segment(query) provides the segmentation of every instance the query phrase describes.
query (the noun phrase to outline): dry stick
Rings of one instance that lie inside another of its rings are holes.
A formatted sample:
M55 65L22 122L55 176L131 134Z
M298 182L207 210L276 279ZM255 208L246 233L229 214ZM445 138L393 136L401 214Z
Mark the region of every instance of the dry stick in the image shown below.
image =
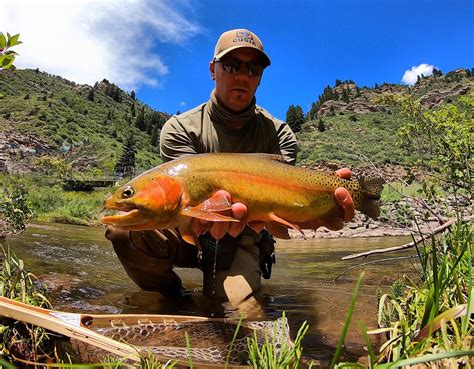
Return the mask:
M422 236L419 239L403 245L387 248L381 249L377 249L369 251L356 254L349 255L341 258L343 260L348 260L362 257L366 257L373 254L379 254L407 249L413 247L417 244L431 237L432 236L437 234L448 228L457 221L457 218L452 218L441 226L436 228L431 232ZM462 219L463 222L468 222L474 219L473 215Z
M416 256L400 256L402 257L397 257L374 260L369 262L358 264L349 268L345 270L332 280L335 282L342 276L349 271L353 269L359 268L364 266L381 262L397 260L400 260L413 258Z

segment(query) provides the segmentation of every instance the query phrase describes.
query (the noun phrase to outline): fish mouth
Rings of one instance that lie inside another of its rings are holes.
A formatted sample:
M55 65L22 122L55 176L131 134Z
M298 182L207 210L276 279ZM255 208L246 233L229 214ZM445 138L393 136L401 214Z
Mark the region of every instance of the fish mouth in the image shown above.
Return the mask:
M103 224L110 225L126 230L137 230L150 229L152 221L145 211L139 208L133 204L109 204L105 201L104 208L108 210L117 210L116 214L103 216L100 221Z

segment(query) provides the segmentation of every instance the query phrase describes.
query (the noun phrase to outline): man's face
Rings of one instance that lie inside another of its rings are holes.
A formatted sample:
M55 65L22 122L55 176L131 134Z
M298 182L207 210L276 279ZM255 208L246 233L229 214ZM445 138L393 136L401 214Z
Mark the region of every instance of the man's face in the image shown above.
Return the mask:
M249 66L254 71L263 71L262 62L259 52L250 48L239 48L228 53L219 61L211 62L210 67L211 75L216 84L216 97L231 110L236 111L240 111L246 108L251 103L261 79L261 75L249 75ZM232 70L229 66L239 66L241 63L239 71Z

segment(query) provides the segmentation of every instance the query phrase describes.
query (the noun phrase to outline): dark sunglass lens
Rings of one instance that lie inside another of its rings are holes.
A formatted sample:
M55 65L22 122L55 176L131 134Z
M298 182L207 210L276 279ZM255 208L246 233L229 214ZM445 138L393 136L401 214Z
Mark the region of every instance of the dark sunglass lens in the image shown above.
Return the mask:
M228 73L235 74L241 71L243 65L245 65L246 73L250 76L261 76L263 72L264 67L262 65L258 64L249 63L243 62L236 60L229 60L225 61L217 60L215 61L221 63L224 70Z
M259 76L261 75L263 71L263 67L259 65L253 65L249 64L251 65L247 65L248 70L248 74L251 76Z
M231 73L237 73L240 69L242 65L242 63L239 63L235 61L222 61L222 65L225 71Z

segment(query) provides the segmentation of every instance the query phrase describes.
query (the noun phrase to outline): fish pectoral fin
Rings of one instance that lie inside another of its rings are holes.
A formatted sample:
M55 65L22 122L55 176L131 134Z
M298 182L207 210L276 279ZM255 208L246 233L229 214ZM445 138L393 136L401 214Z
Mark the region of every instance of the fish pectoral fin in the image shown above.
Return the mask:
M274 222L278 223L287 227L287 228L291 228L298 232L306 239L306 237L304 233L298 225L293 223L289 222L273 213L270 214L270 219Z
M269 222L265 223L265 226L270 233L276 238L285 239L290 239L290 237L288 231L288 227L280 223L271 221L273 222Z
M210 198L197 205L191 208L208 212L221 212L226 211L231 209L231 205L232 205L229 201L225 196L219 194L215 194Z
M211 211L207 210L202 210L197 207L185 207L180 213L181 215L200 219L209 221L220 222L239 222L240 220Z
M188 243L200 247L199 240L197 236L192 230L190 225L189 223L179 227L179 232L183 240Z

